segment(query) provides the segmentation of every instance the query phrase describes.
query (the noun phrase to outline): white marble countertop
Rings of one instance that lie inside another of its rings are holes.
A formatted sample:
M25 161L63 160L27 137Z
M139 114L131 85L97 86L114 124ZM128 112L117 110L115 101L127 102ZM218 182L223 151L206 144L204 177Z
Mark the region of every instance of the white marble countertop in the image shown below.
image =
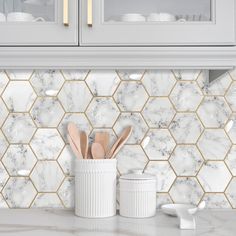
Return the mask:
M137 219L125 218L118 216L105 219L85 219L74 216L73 211L57 210L28 210L18 210L0 209L0 235L23 236L67 236L71 235L88 236L201 236L236 236L236 211L230 210L206 211L199 213L196 220L197 222L197 230L178 230L178 219L173 217L169 217L159 212L157 213L156 217L145 219Z

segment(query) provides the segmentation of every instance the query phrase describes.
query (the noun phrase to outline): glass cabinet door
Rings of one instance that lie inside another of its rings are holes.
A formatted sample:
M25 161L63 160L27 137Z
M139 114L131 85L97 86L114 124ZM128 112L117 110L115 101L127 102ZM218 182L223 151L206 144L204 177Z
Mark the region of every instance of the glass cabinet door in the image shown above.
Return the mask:
M82 45L173 45L235 45L235 0L143 0L82 0L81 7L82 20L81 37Z
M0 0L0 30L1 34L0 41L0 45L72 45L78 45L78 0Z

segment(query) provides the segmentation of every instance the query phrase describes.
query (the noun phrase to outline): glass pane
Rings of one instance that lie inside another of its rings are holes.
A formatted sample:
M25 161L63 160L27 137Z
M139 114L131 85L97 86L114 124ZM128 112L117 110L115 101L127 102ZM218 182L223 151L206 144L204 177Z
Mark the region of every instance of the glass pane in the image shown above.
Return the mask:
M159 22L169 22L167 21L176 22L182 22L205 21L211 21L212 16L211 15L212 10L211 7L211 0L104 0L104 20L114 22L114 21L123 22L138 22L142 21Z
M50 22L55 21L55 0L0 0L0 22L43 22L45 21Z

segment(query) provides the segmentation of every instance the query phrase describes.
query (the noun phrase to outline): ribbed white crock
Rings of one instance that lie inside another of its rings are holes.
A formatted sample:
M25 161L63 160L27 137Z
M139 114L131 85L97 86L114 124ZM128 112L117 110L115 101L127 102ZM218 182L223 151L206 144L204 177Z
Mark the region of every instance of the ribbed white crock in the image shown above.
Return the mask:
M152 178L148 179L120 179L120 215L125 217L140 218L153 217L156 213L156 179Z
M75 177L75 213L77 216L91 218L97 218L110 217L116 215L116 166L117 162L116 159L107 159L102 160L76 160Z

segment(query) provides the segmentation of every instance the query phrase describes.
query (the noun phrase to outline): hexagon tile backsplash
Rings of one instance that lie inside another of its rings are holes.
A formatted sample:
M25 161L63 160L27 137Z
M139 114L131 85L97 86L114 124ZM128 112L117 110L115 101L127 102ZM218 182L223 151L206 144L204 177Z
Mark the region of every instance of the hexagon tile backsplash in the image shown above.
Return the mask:
M123 127L130 125L134 126L134 131L128 142L117 156L119 174L123 174L134 168L138 168L157 176L157 206L171 202L185 202L197 204L204 198L209 208L236 208L236 71L232 71L206 87L204 82L207 75L205 71L181 71L144 70L134 71L130 70L122 71L109 70L99 71L76 70L60 71L20 71L0 71L0 192L0 207L19 208L41 207L72 208L74 204L74 175L72 162L74 158L68 145L65 135L67 123L71 121L75 122L81 130L86 130L90 135L90 142L97 130L105 129L110 133L112 141L120 133Z

